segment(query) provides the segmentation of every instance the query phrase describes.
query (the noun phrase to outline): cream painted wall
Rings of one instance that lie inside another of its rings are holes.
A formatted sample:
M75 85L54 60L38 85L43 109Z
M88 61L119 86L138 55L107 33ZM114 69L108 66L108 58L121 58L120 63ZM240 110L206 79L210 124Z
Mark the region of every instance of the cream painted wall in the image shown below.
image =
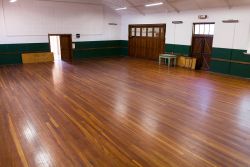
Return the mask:
M98 5L86 5L74 3L68 3L64 4L60 2L44 2L37 0L23 0L16 3L11 3L7 0L0 0L0 43L4 44L9 43L29 43L48 42L48 33L71 33L73 36L73 41L87 41L110 40L120 40L121 21L121 17L116 13L110 9L106 7ZM76 32L81 34L81 39L76 39L75 36ZM119 25L115 26L109 25L108 23L116 23ZM25 19L22 18L21 14L28 17ZM30 24L30 27L21 24ZM41 10L47 8L49 10ZM27 12L31 9L31 12ZM39 5L41 9L38 8Z
M106 7L102 7L103 17L101 24L96 24L97 27L92 26L94 31L92 32L90 27L88 34L82 34L80 39L75 39L75 34L81 32L85 24L96 22L96 18L89 15L83 24L80 19L79 20L80 26L69 27L65 27L63 22L57 22L57 26L51 29L45 25L42 30L37 30L37 26L32 27L32 35L24 35L23 30L18 34L20 27L13 26L14 35L6 31L7 27L5 23L7 18L8 23L15 22L11 17L4 17L4 8L6 11L6 6L12 8L12 5L21 5L25 7L30 5L24 4L31 1L37 3L38 0L22 0L24 3L9 4L8 0L0 0L0 43L25 43L48 42L47 33L69 33L73 34L73 41L87 41L110 40L128 40L128 24L151 23L167 23L166 43L172 43L187 45L191 45L192 29L192 22L199 22L198 17L199 14L206 14L210 17L205 22L216 22L215 28L214 47L228 48L243 49L247 49L250 36L249 26L250 26L250 7L227 9L220 9L196 11L192 11L177 13L153 14L144 16L140 15L126 15L120 16L114 11ZM68 21L73 23L77 22L79 18L82 18L81 13L78 12L76 16L69 13L74 11L74 4L69 5L65 4L64 7L65 12L64 16ZM60 17L53 13L53 9L48 12L37 11L40 17L44 19L46 23L55 21ZM234 24L225 24L221 22L224 19L237 19L241 22L234 27ZM176 36L174 39L174 24L170 23L174 20L180 20L184 21L184 24L176 25ZM60 6L62 4L55 4L55 2L46 2L46 4L42 3L44 5ZM30 17L31 22L37 22L34 17ZM108 25L108 23L117 23L117 26ZM19 11L15 11L15 14L18 15ZM232 36L235 30L235 37ZM70 17L74 17L71 22ZM103 31L97 32L98 29ZM97 9L94 6L93 9ZM64 19L58 19L62 21ZM91 11L92 15L93 11Z
M250 7L240 7L242 8L224 9L220 9L193 11L174 13L157 14L149 15L126 15L122 16L122 22L121 39L126 40L128 39L128 25L131 24L154 23L167 23L166 43L174 44L191 45L192 29L192 24L195 22L215 22L215 33L213 46L216 47L226 48L243 49L247 49L248 42L250 37L249 33L250 21ZM225 19L237 19L240 21L237 25L231 24L226 24L221 22ZM176 25L176 37L174 43L174 24L171 23L175 20L179 20L184 21L184 24ZM206 20L199 20L197 16L201 14L203 15L206 14L209 18ZM233 36L235 30L235 38Z

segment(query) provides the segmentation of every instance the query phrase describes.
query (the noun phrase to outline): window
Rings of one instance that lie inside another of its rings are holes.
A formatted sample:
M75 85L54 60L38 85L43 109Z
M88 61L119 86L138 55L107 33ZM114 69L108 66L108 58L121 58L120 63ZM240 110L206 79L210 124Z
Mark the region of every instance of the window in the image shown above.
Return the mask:
M147 28L142 28L142 36L145 37L147 36Z
M194 34L197 35L214 35L215 24L213 23L195 23L194 26Z
M159 27L155 27L154 30L154 37L159 37L160 33L160 28Z
M131 28L131 36L134 37L135 35L135 28Z
M136 36L139 37L141 36L141 28L136 28Z
M148 37L153 37L153 28L148 28Z

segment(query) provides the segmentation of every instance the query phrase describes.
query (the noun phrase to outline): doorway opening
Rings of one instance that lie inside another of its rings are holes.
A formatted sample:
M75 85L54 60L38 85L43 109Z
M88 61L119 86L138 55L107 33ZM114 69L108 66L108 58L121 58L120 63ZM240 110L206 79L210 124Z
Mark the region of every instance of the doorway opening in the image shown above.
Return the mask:
M48 35L50 47L50 51L53 52L54 56L54 61L61 61L59 60L67 61L71 61L72 59L72 35L70 34L50 34Z
M215 24L214 22L212 23L194 23L193 26L192 46L192 49L191 56L196 58L197 59L196 68L198 70L202 69L203 70L209 70L210 68L210 64L212 52L213 40L214 32L215 28Z
M50 49L51 51L54 55L54 61L60 61L61 59L61 51L60 40L60 36L55 36L57 35L53 36L51 36L53 35L49 36Z

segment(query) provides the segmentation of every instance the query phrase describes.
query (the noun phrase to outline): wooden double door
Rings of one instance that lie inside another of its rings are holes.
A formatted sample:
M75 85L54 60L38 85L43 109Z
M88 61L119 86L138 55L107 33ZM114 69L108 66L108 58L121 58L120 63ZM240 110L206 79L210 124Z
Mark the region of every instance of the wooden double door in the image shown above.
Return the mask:
M196 65L196 69L209 70L210 68L210 64L212 52L213 36L211 35L193 35L192 40L192 57L195 57L197 60Z
M159 54L164 53L165 53L165 40L166 28L166 24L142 24L138 25L129 25L129 56L133 57L142 58L153 59L157 59L159 58Z

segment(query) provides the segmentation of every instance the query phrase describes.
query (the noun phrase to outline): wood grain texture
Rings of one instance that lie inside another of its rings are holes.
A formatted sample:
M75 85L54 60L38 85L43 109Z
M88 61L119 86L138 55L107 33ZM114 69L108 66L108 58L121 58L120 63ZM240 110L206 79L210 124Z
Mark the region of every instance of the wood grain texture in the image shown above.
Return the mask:
M49 62L53 62L54 60L54 56L52 52L42 52L40 53L23 53L22 56L22 63L25 64L34 63Z
M195 166L200 167L209 166L246 167L250 165L250 81L242 79L224 76L206 72L200 72L177 68L168 68L164 65L159 66L157 62L143 59L125 58L109 58L105 59L87 59L80 62L67 63L63 62L6 66L0 68L0 167L18 167L22 166L41 167L53 166L64 167L74 166L101 167L136 167L177 166L184 167Z

